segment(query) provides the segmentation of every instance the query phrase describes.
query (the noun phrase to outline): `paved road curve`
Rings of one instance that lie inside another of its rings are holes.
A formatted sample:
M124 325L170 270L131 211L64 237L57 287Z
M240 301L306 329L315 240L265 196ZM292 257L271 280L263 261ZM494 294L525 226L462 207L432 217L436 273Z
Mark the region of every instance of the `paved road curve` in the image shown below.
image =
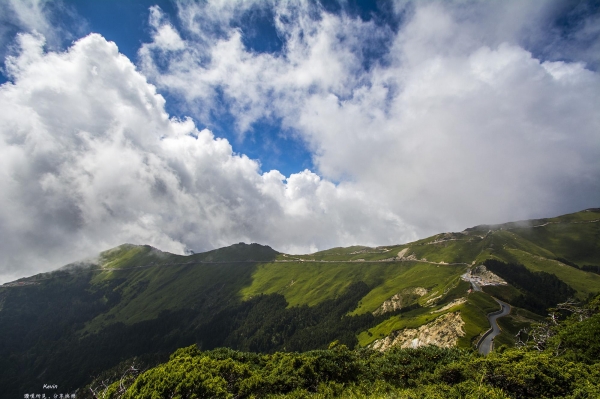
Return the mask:
M493 346L493 341L496 336L501 332L499 327L497 323L497 319L504 316L508 315L510 313L511 309L510 305L495 298L493 299L501 305L501 310L489 314L488 319L490 322L491 328L480 343L478 349L480 354L487 355L492 350Z

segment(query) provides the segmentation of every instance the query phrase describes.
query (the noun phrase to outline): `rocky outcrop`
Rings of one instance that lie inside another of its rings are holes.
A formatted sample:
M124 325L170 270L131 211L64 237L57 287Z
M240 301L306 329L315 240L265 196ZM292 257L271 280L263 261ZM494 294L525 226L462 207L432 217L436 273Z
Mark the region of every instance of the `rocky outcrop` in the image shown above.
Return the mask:
M437 310L432 311L431 313L438 313L443 312L452 308L459 305L463 304L467 302L467 298L466 297L462 297L454 300Z
M437 296L431 298L426 301L426 306L435 306L435 305L440 298L442 298L445 293L445 292Z
M409 255L407 255L408 252L410 248L408 247L407 247L398 252L396 259L400 261L416 261L418 260L414 253Z
M480 285L507 285L506 281L497 275L488 270L485 265L479 265L472 269L471 274L472 277L478 279Z
M448 348L456 346L459 338L465 335L464 328L464 322L461 317L459 312L454 312L445 314L437 318L432 322L424 325L416 329L405 329L394 332L386 337L373 342L372 348L377 350L384 351L396 346L403 348L416 348L421 346L432 345Z
M399 310L416 302L418 298L424 295L428 292L426 288L420 287L410 287L412 288L407 288L396 294L386 301L377 309L373 313L374 316L382 315L383 314L394 311Z
M409 250L408 246L407 248L405 248L398 252L398 256L397 254L398 259L404 259L404 257L408 251Z

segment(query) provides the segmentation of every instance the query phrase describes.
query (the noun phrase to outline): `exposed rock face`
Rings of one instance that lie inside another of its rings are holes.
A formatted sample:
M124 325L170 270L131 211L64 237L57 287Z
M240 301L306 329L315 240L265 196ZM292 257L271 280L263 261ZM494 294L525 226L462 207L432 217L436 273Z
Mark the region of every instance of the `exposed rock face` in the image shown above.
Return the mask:
M426 288L420 287L412 287L402 290L400 293L396 294L389 299L384 302L378 309L373 312L373 315L376 316L397 310L401 309L412 304L420 297L424 295L428 292Z
M418 260L415 255L416 254L411 254L407 256L407 254L410 248L408 247L398 252L396 259L402 261L416 261Z
M399 251L397 256L399 259L403 259L407 252L408 252L409 248L407 248L409 247L405 248L400 251Z
M466 335L463 328L464 324L459 312L445 314L439 317L432 322L422 326L417 329L406 329L397 331L384 338L377 340L372 344L372 348L377 350L384 351L389 349L394 346L399 346L402 348L416 348L421 346L432 345L448 348L456 346L459 337Z
M426 301L426 305L429 306L435 306L436 303L438 299L443 298L441 297L445 294L443 293L439 295L431 298Z
M389 299L384 302L380 307L373 312L373 315L376 316L397 310L401 309L404 306L406 306L405 301L402 294L398 293L400 294L396 294Z
M479 265L473 269L471 273L472 277L476 277L481 281L480 285L507 285L506 281L501 278L487 269L485 265Z

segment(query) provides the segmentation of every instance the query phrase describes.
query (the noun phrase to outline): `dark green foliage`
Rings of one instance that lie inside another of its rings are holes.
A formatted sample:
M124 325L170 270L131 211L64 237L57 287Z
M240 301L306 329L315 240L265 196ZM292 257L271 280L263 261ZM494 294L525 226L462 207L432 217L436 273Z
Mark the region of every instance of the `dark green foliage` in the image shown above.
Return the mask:
M597 274L600 274L600 265L584 265L579 268L583 271L589 272Z
M393 350L383 353L363 349L351 351L342 346L326 350L298 353L277 353L270 355L260 355L231 351L225 358L222 351L201 352L195 347L186 348L175 353L169 362L148 371L131 384L125 394L108 396L113 399L120 398L220 397L227 398L267 397L273 395L284 397L310 397L315 394L325 397L368 397L376 393L411 398L526 398L585 397L576 395L598 392L597 385L600 381L598 368L545 353L510 350L483 358L469 351L428 347L412 350ZM110 392L117 393L117 381Z
M143 356L148 366L155 365L178 347L199 343L204 350L224 346L240 350L269 353L277 351L302 351L325 348L335 339L352 348L357 344L357 333L382 321L385 316L375 317L370 314L345 316L370 289L362 282L350 286L345 294L312 307L307 306L289 307L282 295L261 295L245 302L236 302L224 307L211 318L206 318L206 313L191 309L161 312L157 318L128 325L119 322L110 324L98 332L80 335L77 330L83 326L83 322L108 309L119 293L114 289L123 282L118 279L108 281L102 288L93 293L87 290L86 281L92 274L61 272L60 278L56 277L45 284L4 291L5 303L9 305L0 315L0 363L5 371L0 376L0 384L8 395L16 395L48 380L54 381L65 389L85 385L93 377L127 359ZM43 299L49 297L62 305L66 312L54 312ZM216 294L204 293L207 299L218 297L220 287L214 287ZM73 297L79 298L76 302L72 302ZM43 372L43 381L39 376Z
M560 262L572 267L579 269L580 268L576 263L572 262L567 259L559 257L554 259Z
M56 367L49 370L44 358L34 354L45 352L49 356L55 356L62 351L61 339L66 336L71 336L92 316L107 310L118 297L111 289L113 284L94 292L87 290L92 271L74 273L60 271L54 273L54 278L37 285L32 285L16 289L10 288L0 289L4 302L2 312L0 312L0 358L4 362L0 376L0 384L4 393L10 393L16 395L24 380L35 381L37 376L46 370L46 375L49 379L57 368L62 371L66 368L71 356L56 361Z
M294 398L373 397L429 398L572 398L596 398L600 393L600 374L598 350L600 346L600 295L583 308L574 308L575 317L570 317L554 327L555 342L542 352L526 348L502 350L483 357L471 351L430 347L403 350L395 348L383 353L367 349L350 350L344 345L334 341L327 350L265 354L240 352L229 349L218 349L204 352L193 346L180 349L173 354L168 362L146 372L133 381L118 380L108 390L110 398L169 398L174 397L219 398L282 397ZM119 388L124 381L127 391L119 393ZM560 354L555 351L558 347L562 348Z
M531 272L525 266L514 263L506 263L493 259L488 259L483 263L489 270L501 277L509 283L517 288L522 292L521 296L514 298L504 298L514 305L541 314L543 314L547 308L554 306L558 303L566 300L575 294L575 290L554 275L544 272Z
M331 341L338 340L351 348L357 344L356 334L381 320L367 313L357 316L346 316L347 312L353 309L361 298L369 292L369 288L364 283L360 282L350 286L345 294L335 299L322 302L314 307L302 306L288 308L284 297L280 295L262 295L220 312L208 323L199 329L198 336L203 348L213 348L221 345L246 351L271 352L278 350L293 351L303 351L320 348L326 348Z
M526 352L515 350L510 350L498 355L494 354L484 359L474 362L470 366L473 370L474 375L483 370L485 382L494 387L499 388L517 398L562 397L574 390L579 378L587 379L588 375L592 374L588 366L575 364L546 353Z
M468 378L465 368L464 364L460 363L451 363L451 364L441 367L437 369L434 375L434 379L449 385L454 385L460 383L464 381Z
M423 379L435 375L436 370L460 359L468 359L475 355L470 352L429 347L413 350L394 350L384 353L368 350L350 350L344 345L334 344L330 349L300 353L286 353L278 352L271 355L262 355L220 350L201 352L194 346L177 351L168 362L141 375L128 389L123 398L151 397L164 398L176 396L183 397L264 397L268 395L295 393L315 393L328 387L362 386L384 381L393 389L417 387ZM116 392L116 384L111 392Z
M565 264L580 270L597 274L600 274L600 265L586 265L580 266L575 263L568 260L560 257L555 259Z
M580 322L573 323L560 330L555 340L560 343L560 348L568 352L567 356L572 359L578 361L582 361L589 363L598 362L600 359L600 341L592 338L600 337L600 313L592 316Z

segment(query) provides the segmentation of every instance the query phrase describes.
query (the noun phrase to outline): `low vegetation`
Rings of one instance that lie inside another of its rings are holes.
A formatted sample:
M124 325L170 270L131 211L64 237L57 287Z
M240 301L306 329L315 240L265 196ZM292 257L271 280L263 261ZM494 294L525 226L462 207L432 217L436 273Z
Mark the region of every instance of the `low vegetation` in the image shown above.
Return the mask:
M510 298L505 298L500 291L496 292L498 296L516 306L530 310L539 314L543 314L546 309L575 295L576 291L567 284L554 275L543 271L537 272L533 272L529 270L524 266L516 263L506 263L493 259L488 259L483 263L490 271L501 277L513 287L519 290L521 294L517 296L511 295Z
M438 352L432 348L413 351L422 363L432 352L442 356L459 356L450 362L466 362L481 334L490 327L486 314L499 308L492 295L514 305L511 315L499 320L503 333L495 339L498 346L512 347L520 342L514 335L544 317L547 309L571 296L581 301L600 291L600 276L594 272L600 264L600 209L594 209L560 217L490 226L477 226L458 233L444 233L406 244L377 247L357 246L331 249L307 255L282 254L265 245L240 243L208 252L184 256L165 253L151 247L126 244L99 254L96 260L69 265L55 272L39 274L0 287L0 384L6 397L18 397L49 380L67 390L86 385L93 376L108 376L113 369L133 380L135 372L127 361L134 358L140 367L152 367L168 360L170 354L178 348L196 345L200 358L208 356L214 362L218 347L227 347L244 357L276 355L304 362L305 353L327 353L329 343L337 340L339 352L382 374L395 354L374 354L369 348L375 341L407 328L424 330L439 317L459 316L456 352ZM485 385L488 397L503 388L467 378L461 384L437 385L411 375L418 385L364 377L362 370L353 381L319 378L316 386L293 385L291 390L268 388L271 395L312 394L362 396L364 392L401 392L406 397L449 397ZM470 292L471 285L460 276L479 264L496 264L495 272L510 284L483 287L484 292ZM440 368L427 368L421 375L439 376ZM572 337L589 332L587 327L573 327ZM244 388L247 396L260 396L263 391ZM259 370L246 363L252 375ZM229 388L226 394L241 395Z
M177 350L167 362L141 373L137 377L121 378L111 384L90 385L85 393L91 397L112 399L193 397L198 398L331 398L335 397L412 398L594 398L600 396L600 295L583 307L571 305L554 310L553 317L534 328L544 333L539 335L529 330L529 337L516 349L502 349L484 358L469 350L445 349L430 346L416 349L392 349L384 353L367 349L350 350L337 342L332 343L327 350L265 354L242 352L226 349L200 351L195 345Z

